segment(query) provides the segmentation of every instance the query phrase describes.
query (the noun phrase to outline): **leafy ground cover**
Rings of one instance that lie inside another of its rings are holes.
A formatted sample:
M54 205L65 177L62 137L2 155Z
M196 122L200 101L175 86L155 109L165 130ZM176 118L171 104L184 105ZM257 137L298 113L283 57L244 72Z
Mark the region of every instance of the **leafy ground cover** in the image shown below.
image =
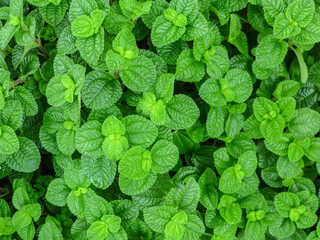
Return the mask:
M0 0L0 239L45 240L60 240L64 239L89 240L262 240L267 239L300 240L320 240L319 210L320 138L319 90L320 81L320 0L113 0Z

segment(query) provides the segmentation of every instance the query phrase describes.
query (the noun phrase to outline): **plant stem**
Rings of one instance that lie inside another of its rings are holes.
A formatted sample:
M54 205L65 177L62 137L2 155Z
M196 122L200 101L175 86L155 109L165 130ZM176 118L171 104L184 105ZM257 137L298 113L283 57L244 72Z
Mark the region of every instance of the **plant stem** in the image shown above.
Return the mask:
M35 42L37 43L40 50L42 52L46 59L49 59L50 58L48 54L37 38L35 36Z

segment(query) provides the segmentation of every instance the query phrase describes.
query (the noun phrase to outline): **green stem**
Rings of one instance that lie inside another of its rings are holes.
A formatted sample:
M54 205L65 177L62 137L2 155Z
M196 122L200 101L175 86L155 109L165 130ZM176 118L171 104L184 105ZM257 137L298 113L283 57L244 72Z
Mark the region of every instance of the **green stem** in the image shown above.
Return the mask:
M303 57L302 52L300 48L293 48L291 45L290 48L294 51L296 55L300 66L301 82L304 84L306 84L308 79L308 69Z
M10 192L8 189L4 188L0 188L0 191L6 192L4 194L0 195L0 199L1 198L9 194Z

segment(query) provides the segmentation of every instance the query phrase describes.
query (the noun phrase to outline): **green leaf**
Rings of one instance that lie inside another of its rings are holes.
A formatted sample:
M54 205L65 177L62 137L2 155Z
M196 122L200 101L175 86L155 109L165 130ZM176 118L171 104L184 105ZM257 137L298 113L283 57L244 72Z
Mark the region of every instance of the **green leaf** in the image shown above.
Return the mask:
M304 150L300 146L295 143L290 143L289 146L288 151L288 155L289 159L291 162L296 161L297 161L303 157L304 155Z
M180 37L184 34L186 30L186 26L177 26L172 22L167 19L162 15L158 17L157 17L155 21L153 23L151 33L151 39L153 44L158 47L164 46L174 42L180 39Z
M290 22L286 17L284 13L280 13L276 18L275 20L274 27L273 36L278 39L285 39L290 37L291 38L297 35L301 32L301 28L294 23L295 22Z
M155 141L158 135L158 130L156 126L149 120L141 116L137 115L129 115L121 120L125 127L125 136L128 140L130 145L133 146L140 146L144 148L147 148L152 145Z
M152 3L151 1L147 1L143 3L139 2L135 0L121 0L119 3L120 6L123 14L128 18L134 20L144 14L148 14L150 11L150 10Z
M57 132L56 138L58 147L61 152L66 155L72 155L74 152L76 148L75 143L75 139L76 131L73 129L67 129L64 127ZM68 123L67 121L66 123Z
M191 41L204 35L209 31L208 22L205 16L201 13L200 12L194 22L191 23L186 29L186 31L181 38L182 39L185 41Z
M42 7L40 7L40 13L44 20L48 23L53 26L57 26L63 19L68 8L68 3L66 0L62 0L60 4L56 5L52 3Z
M295 0L289 4L287 9L286 10L286 18L290 21L296 24L301 27L305 27L309 24L310 24L314 16L315 10L315 4L313 0Z
M152 147L151 151L151 155L152 163L151 167L152 171L156 173L163 174L168 172L177 164L179 157L179 152L177 147L172 143L166 140L160 140L156 142L156 144Z
M92 223L88 229L87 232L87 237L88 239L92 239L103 240L108 238L109 234L108 227L104 222L100 221L95 221L97 222Z
M122 192L125 194L133 196L136 195L143 193L152 187L155 183L157 179L157 175L151 172L148 177L145 178L140 180L133 180L124 176L125 175L120 174L119 179L119 186Z
M116 80L112 79L110 74L99 71L91 71L86 77L82 91L82 99L84 103L88 108L95 109L99 109L103 108L108 107L115 103L120 99L122 92L120 83Z
M285 0L262 0L262 4L264 9L265 17L267 21L270 25L273 25L275 20L276 16L281 13L285 13L285 9L287 6L287 4Z
M269 118L273 116L276 117L278 113L279 115L280 110L276 103L275 103L268 99L267 98L259 97L260 98L256 98L254 101L253 107L254 115L259 122L261 122L267 119L271 119Z
M248 151L256 151L256 147L255 144L252 139L251 139L246 135L244 133L240 132L235 136L231 142L226 142L226 146L229 154L233 157L238 158L244 153Z
M94 157L82 156L81 161L81 165L85 174L87 175L93 185L97 187L97 188L104 189L108 188L112 183L113 182L116 175L116 164L114 161L110 161L108 158L104 157Z
M189 97L186 95L181 94L173 96L173 97L168 103L166 107L167 113L170 119L170 121L167 125L169 128L178 130L179 129L184 129L193 126L197 119L199 118L200 112L197 106L193 100Z
M21 147L13 154L8 156L6 163L8 166L17 171L24 172L31 172L36 171L39 167L41 159L40 153L38 148L34 142L27 138L23 137L19 137L19 144L17 144ZM3 125L2 128L4 127Z
M27 226L31 223L32 223L32 217L26 212L21 210L19 211L18 211L13 215L12 222L17 228L18 229L23 228ZM28 206L27 204L26 206Z
M73 53L77 51L76 42L77 38L72 35L71 27L68 27L64 29L60 35L57 44L57 49L59 53L64 54L69 54Z
M92 66L96 66L98 63L103 52L105 47L104 45L105 37L105 33L103 28L100 28L100 29L97 33L87 37L83 38L78 38L76 41L76 46L80 53L83 59L87 62Z
M296 107L296 103L295 99L290 97L291 98L287 97L285 98L281 98L281 99L277 101L277 103L280 109L280 114L284 119L286 122L290 120L295 111Z
M48 186L46 194L46 199L52 204L61 207L66 205L67 203L67 197L71 191L67 184L65 183L64 179L60 178L57 178L50 182L50 183Z
M225 129L226 133L228 137L233 137L238 133L240 132L244 125L244 117L243 115L238 113L233 113L235 114L230 114L226 122Z
M294 178L298 177L301 173L302 172L301 168L303 167L303 163L301 167L301 165L300 161L292 162L290 162L289 158L286 156L282 156L278 159L277 164L277 170L280 177L286 179Z
M84 15L90 15L90 13L94 10L98 8L97 2L94 0L73 0L70 5L69 12L69 21L72 22L79 16Z
M120 76L124 84L130 89L137 92L142 92L146 91L151 88L154 84L156 80L156 70L154 65L152 61L148 58L144 56L138 56L138 57L131 61L131 62L130 66L126 69L125 69L120 72Z
M307 108L303 108L295 111L295 112L288 124L289 131L291 132L294 137L298 137L303 139L308 137L312 137L317 133L319 132L320 128L320 114L317 112L311 109Z
M219 107L224 106L228 103L227 102L222 92L221 93L221 88L220 84L218 80L213 78L209 78L202 84L199 90L199 94L201 98L205 101L211 106L215 106Z
M150 173L152 162L151 155L149 151L141 147L134 147L130 149L123 155L119 164L119 168L118 169L120 174L124 175L124 176L133 180L141 180L147 177Z
M241 188L242 186L242 180L234 167L231 167L226 170L223 173L220 178L219 183L219 190L224 193L229 194L237 193Z
M207 168L203 174L201 176L198 182L200 187L200 200L201 204L207 208L209 210L213 210L217 208L219 198L218 197L218 192L215 187L217 186L218 180L218 179L215 173L212 169L208 168Z
M35 100L33 96L26 88L19 86L17 87L15 87L13 98L20 101L21 104L24 110L25 115L28 116L33 116L37 114L38 112L38 105Z
M277 238L283 238L290 237L296 230L296 228L294 224L290 219L286 218L282 218L270 225L268 229L271 235Z
M242 215L242 211L239 204L237 202L236 204L236 199L228 195L223 195L220 200L220 202L217 209L219 210L220 214L225 221L230 224L237 224L241 219Z
M213 52L212 53L209 49L207 52L208 58L206 61L207 68L206 70L209 76L216 79L221 79L226 74L229 69L230 64L229 61L228 52L226 48L222 46L218 46L220 47L214 47L212 48ZM206 53L204 55L206 58Z
M94 196L95 194L95 192L93 190L85 188L80 188L77 190L72 190L68 196L67 199L67 205L72 214L79 218L85 218L85 207L88 200L89 202L90 197Z
M204 65L202 62L197 61L194 57L192 53L192 50L188 49L182 52L179 57L177 61L176 76L177 80L178 80L186 82L197 82L201 80L205 74Z
M156 232L161 233L165 230L166 225L170 222L173 216L178 212L176 208L168 206L156 206L158 207L153 207L145 209L143 212L144 220L152 230Z
M75 139L76 147L78 151L86 156L93 157L98 157L102 156L103 152L102 151L102 144L104 140L104 137L101 131L101 125L102 124L97 121L89 121L86 123L79 129L77 131Z
M8 44L14 35L18 30L19 29L18 26L14 26L8 23L6 24L5 24L3 28L0 29L0 50L4 49Z
M69 165L66 166L64 173L64 179L69 188L73 189L82 188L88 188L91 184L90 180L89 179L84 173L84 171L81 165L79 160L74 160L76 161L72 161Z
M113 41L112 44L112 48L117 52L123 57L127 59L133 59L137 58L139 54L139 50L136 44L136 40L134 35L129 28L125 28L118 33L116 37Z
M113 214L113 210L111 204L109 203L103 198L97 195L92 195L87 201L85 207L85 217L88 223L92 223L96 221L99 221L104 215L109 214Z
M20 127L23 115L23 110L22 106L19 101L11 100L7 100L3 109L1 110L0 111L0 119L1 125L5 125L10 126L13 130L17 130Z
M128 21L129 19L123 15L120 6L117 4L112 4L109 14L107 14L103 25L104 25L105 28L109 33L116 34L123 29L126 28L132 29L134 27L134 23L130 21Z
M230 42L234 41L238 36L240 34L242 26L241 20L239 16L235 14L231 14L230 17L230 28L228 40Z
M283 217L289 217L290 210L293 208L298 208L300 205L300 201L297 195L293 193L287 192L281 192L283 193L279 193L275 196L274 203L276 208L279 214Z
M164 103L168 103L171 99L173 97L174 89L175 75L173 74L167 73L169 74L162 74L158 79L155 85L155 94L159 100L160 98Z
M215 24L209 24L209 29L207 33L208 34L202 35L204 36L199 37L194 40L193 53L194 56L197 61L200 61L204 53L213 45L220 45L221 41L221 35L218 28Z
M1 131L0 142L0 154L3 154L8 155L13 154L19 150L19 141L14 131L11 127L4 125L0 127Z
M268 35L261 40L257 48L256 49L256 60L258 65L263 66L263 68L272 68L277 66L283 62L285 57L286 57L288 49L288 43L284 41L280 41L274 38L273 37L272 35Z
M39 240L53 239L56 240L62 240L63 238L62 234L57 226L52 222L46 222L41 228L40 232L39 233Z
M224 131L225 127L225 123L227 119L227 109L224 107L211 107L210 111L209 111L206 124L206 128L209 136L213 138L216 138L220 136Z
M281 136L285 127L285 122L284 118L280 115L278 115L278 116L272 119L266 119L261 122L260 127L260 131L265 140L271 142L276 142Z
M286 81L281 81L277 86L276 90L274 91L273 95L278 99L289 97L293 97L299 90L300 88L300 86L299 82L291 80L284 80Z
M193 177L192 177L185 179L185 185L181 188L175 189L173 188L168 194L165 200L165 205L175 207L180 210L187 211L185 212L191 213L195 211L197 207L198 203L200 199L200 189L199 185Z

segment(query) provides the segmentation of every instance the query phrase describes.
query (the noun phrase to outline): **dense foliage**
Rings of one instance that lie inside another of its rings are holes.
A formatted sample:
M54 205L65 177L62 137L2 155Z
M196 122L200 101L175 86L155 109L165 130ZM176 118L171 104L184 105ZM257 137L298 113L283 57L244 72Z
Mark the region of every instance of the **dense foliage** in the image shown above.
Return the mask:
M78 240L165 240L261 240L265 239L320 240L320 227L318 223L320 158L320 108L318 102L320 95L320 0L110 0L0 0L0 239L47 240L73 239Z

